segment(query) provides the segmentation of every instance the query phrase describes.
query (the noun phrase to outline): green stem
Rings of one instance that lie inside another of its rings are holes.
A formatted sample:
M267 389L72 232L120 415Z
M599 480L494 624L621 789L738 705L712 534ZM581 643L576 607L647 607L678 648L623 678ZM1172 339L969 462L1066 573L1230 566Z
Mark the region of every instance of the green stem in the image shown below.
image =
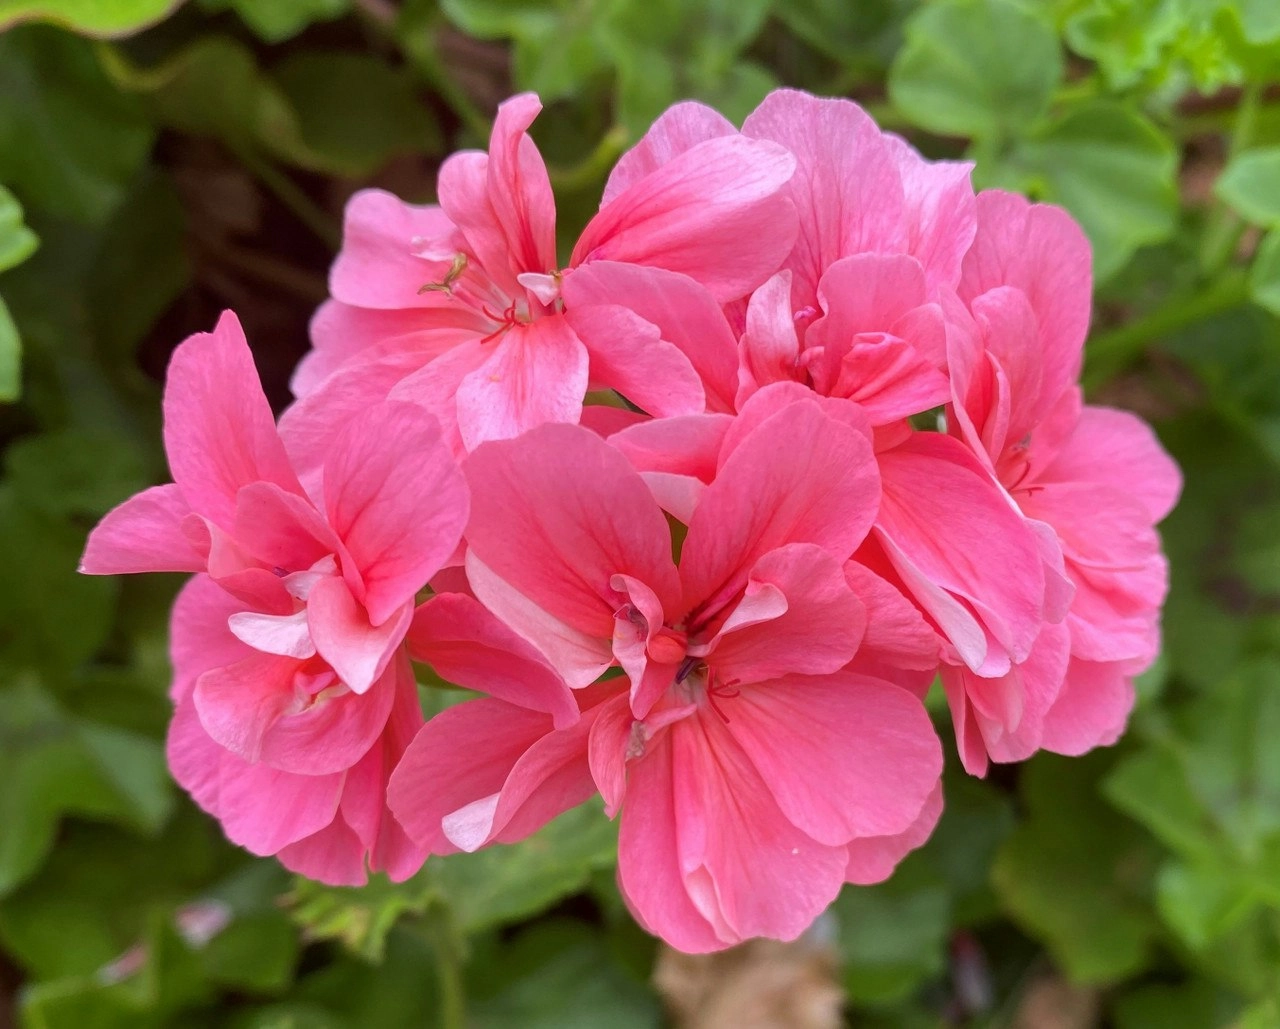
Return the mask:
M314 203L309 196L290 179L270 162L242 147L235 150L238 159L295 217L332 250L336 251L341 246L342 238L341 229L330 216Z
M1153 311L1126 324L1094 336L1086 348L1086 366L1083 382L1086 390L1092 390L1126 369L1139 358L1148 344L1188 326L1240 305L1248 300L1248 277L1243 269L1235 269L1224 273L1202 290L1187 296L1178 297Z
M549 168L549 174L552 184L559 190L566 192L575 192L597 184L611 167L627 145L628 135L624 127L616 124L602 137L595 147L582 161L570 168Z
M439 1023L440 1029L465 1029L466 1017L466 999L461 970L461 962L457 941L449 911L443 904L435 904L427 914L425 928L436 956L436 970L440 993Z
M1206 226L1200 248L1200 265L1206 276L1211 279L1229 264L1247 227L1237 214L1220 201L1215 201L1213 212ZM1255 133L1262 88L1254 82L1246 88L1235 116L1227 156L1228 162L1250 145Z

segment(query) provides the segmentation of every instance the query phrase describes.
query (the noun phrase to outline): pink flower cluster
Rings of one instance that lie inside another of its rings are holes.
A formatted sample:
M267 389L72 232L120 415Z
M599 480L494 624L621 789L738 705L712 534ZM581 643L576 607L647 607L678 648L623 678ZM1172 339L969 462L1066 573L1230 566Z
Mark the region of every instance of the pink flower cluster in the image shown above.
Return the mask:
M850 883L875 883L929 836L941 812L942 748L921 698L940 677L964 767L974 774L1043 749L1074 755L1118 738L1134 699L1132 679L1155 658L1167 570L1154 526L1176 502L1180 474L1147 427L1130 413L1083 405L1077 382L1090 308L1090 249L1066 213L1004 192L973 193L966 163L929 162L850 103L781 90L768 97L741 129L692 102L670 109L612 171L598 212L561 266L549 175L527 131L541 105L526 94L500 108L488 152L456 153L439 171L439 206L414 207L375 189L351 198L328 301L313 319L314 348L295 373L296 402L275 424L235 316L177 348L164 392L165 441L174 483L144 491L107 515L87 542L85 572L195 572L173 610L174 717L167 750L175 777L236 843L326 883L361 884L372 869L403 880L429 856L519 840L597 792L620 823L619 884L643 926L684 951L712 951L754 936L793 939ZM424 723L412 663L486 696L454 704Z

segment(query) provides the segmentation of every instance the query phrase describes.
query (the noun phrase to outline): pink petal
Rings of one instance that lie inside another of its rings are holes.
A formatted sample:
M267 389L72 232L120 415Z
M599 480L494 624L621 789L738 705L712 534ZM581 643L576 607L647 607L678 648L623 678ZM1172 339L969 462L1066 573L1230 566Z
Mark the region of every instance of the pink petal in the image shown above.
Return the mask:
M325 509L331 526L341 539L355 568L342 568L350 583L353 572L364 589L363 600L371 623L378 626L408 602L446 562L460 540L468 515L469 502L466 484L442 438L438 420L416 405L387 401L354 418L335 442L324 468Z
M307 601L308 621L312 638L320 655L352 691L358 694L367 692L385 669L408 630L413 614L413 605L411 599L379 625L372 625L364 608L356 600L344 580L335 576L320 580L312 589Z
M1075 756L1098 746L1108 746L1116 742L1124 730L1135 700L1133 681L1134 668L1124 662L1095 663L1072 657L1060 692L1044 719L1042 746L1048 751Z
M254 652L234 664L210 669L197 678L193 692L194 702L204 728L217 743L248 762L257 762L261 759L264 738L275 723L296 707L299 699L294 688L294 678L300 663L293 659Z
M686 606L693 607L723 592L741 588L752 565L767 552L790 543L815 543L842 560L850 556L874 519L879 494L878 471L866 436L827 416L816 402L806 400L790 405L765 420L731 452L695 512L684 544L681 571Z
M488 444L471 454L463 467L474 499L467 535L472 554L502 581L557 619L590 636L611 638L618 599L609 582L614 575L629 575L648 585L672 609L679 590L670 554L670 535L664 516L641 479L620 453L589 431L576 426L544 425L514 440Z
M191 699L179 703L169 730L166 746L167 761L175 778L199 806L219 820L230 840L260 855L271 855L288 845L320 831L332 821L338 807L344 775L301 776L246 762L220 747L203 729Z
M661 339L658 328L626 308L618 305L596 305L572 310L567 316L574 332L586 347L589 355L589 375L591 382L615 390L634 405L655 417L702 413L706 405L702 384L689 359L675 346Z
M463 442L470 451L487 440L513 438L538 425L551 422L578 422L588 381L588 353L565 317L550 315L527 325L514 325L492 344L493 350L484 364L461 379L457 389L457 418Z
M504 623L535 648L572 689L580 689L588 686L615 663L608 637L584 632L560 620L502 580L478 559L473 551L468 551L466 558L467 577L476 597Z
M446 680L490 695L513 704L551 714L556 728L566 728L578 719L578 706L567 686L531 645L524 641L473 598L459 594L437 595L418 607L406 641L415 659L428 663Z
M457 228L438 205L413 206L382 190L368 189L353 193L344 212L343 245L330 273L330 289L335 300L359 307L377 309L427 308L441 305L440 293L421 292L421 286L440 279L449 266L448 255L460 248L461 240ZM428 247L441 255L434 260L415 256Z
M499 224L505 228L510 265L515 272L549 273L557 268L555 240L555 203L546 167L527 130L542 108L539 98L530 92L509 98L499 106L491 134L487 172L489 200Z
M182 521L191 512L179 487L171 484L148 488L109 511L89 535L78 571L89 574L113 574L154 571L194 572L205 570L205 560L192 546L182 529Z
M307 570L325 557L336 554L343 548L341 542L313 505L302 497L284 491L273 483L261 482L246 486L238 493L234 523L232 527L235 546L247 557L271 570L279 569L281 574ZM225 574L225 568L211 553L210 570L212 574Z
M168 369L164 398L164 438L171 471L191 509L228 529L233 522L236 495L241 487L260 480L275 483L288 492L302 492L279 438L269 405L262 391L247 342L235 314L226 311L213 332L193 335L175 350Z
M691 100L669 107L654 123L636 145L622 155L611 172L604 188L602 206L606 205L630 188L696 145L707 140L736 134L737 130L727 119L709 107Z
M751 569L744 596L715 640L707 659L723 682L755 683L789 674L824 674L837 671L853 658L866 624L866 611L847 583L838 559L814 544L792 544L764 554ZM766 620L738 627L735 623L756 592L766 589L774 590L782 599L782 612Z
M737 373L737 346L734 334L717 299L692 277L662 268L603 261L594 261L572 270L565 276L563 291L568 310L603 304L619 304L660 329L662 339L678 348L687 357L703 383L709 411L733 412Z
M980 733L986 754L999 763L1024 760L1041 747L1044 720L1062 688L1069 656L1070 636L1063 625L1046 625L1027 660L1014 665L1003 677L980 677L961 666L947 665L942 666L942 677L959 739L964 735L969 723ZM983 774L986 760L977 761L961 747L961 757L970 774Z
M937 786L942 767L942 749L921 702L904 690L881 681L847 673L814 677L789 676L744 689L739 699L724 703L727 733L736 740L789 821L818 842L833 846L842 845L857 837L894 835L908 830Z
M1042 624L1045 586L1043 568L1035 536L1015 509L960 442L934 433L914 433L904 444L878 455L884 490L875 528L894 566L920 603L960 652L962 659L979 674L1002 674L1012 664L1026 659Z
M959 281L963 258L973 242L977 227L976 197L970 180L973 166L970 162L935 161L924 160L914 148L897 136L885 134L884 141L897 166L902 181L904 200L903 212L907 230L907 252L918 259L924 268L930 297L934 297L940 287L954 288Z
M783 147L733 134L694 145L612 198L587 226L574 249L570 264L575 267L591 261L606 260L654 266L692 276L722 302L745 295L775 272L793 242L793 215L783 189L795 168L795 160Z
M939 639L918 611L900 591L858 560L845 563L843 570L846 580L866 609L866 628L855 662L876 661L883 666L909 670L929 671L931 677L939 662Z
M977 198L978 231L964 261L958 294L966 302L998 286L1012 286L1025 293L1037 318L1042 359L1042 398L1049 403L1079 376L1084 339L1089 325L1091 294L1091 252L1081 228L1064 210L1050 205L1030 203L1021 196L997 190L984 190Z
M567 731L553 731L550 716L488 698L452 706L426 722L393 774L388 789L388 804L409 836L435 853L452 853L460 848L451 835L472 850L495 837L506 843L534 831L556 815L588 798L594 791L586 761L587 736L592 720L589 716ZM592 694L589 700L596 703L603 697Z
M1068 441L1040 476L1043 481L1093 483L1113 487L1142 502L1152 523L1161 521L1174 506L1181 490L1182 480L1179 469L1161 445L1148 425L1132 413L1103 407L1086 406Z
M717 935L726 943L761 935L786 941L798 937L833 900L843 883L846 860L844 849L820 844L797 827L781 808L753 761L760 755L747 753L728 725L712 714L678 722L670 728L678 860L685 888L696 909L715 926ZM632 792L638 792L646 757L634 765ZM735 702L731 721L751 702ZM623 815L624 824L634 812L629 809ZM814 747L808 740L802 749Z
M438 363L450 362L456 353L470 354L473 349L462 345L468 340L474 341L474 334L464 330L451 329L440 332L440 339L450 340L442 358L432 346L422 350L417 344L426 336L415 337L411 347L408 340L390 340L371 348L349 365L345 365L285 411L280 418L280 432L291 459L312 496L320 498L322 494L322 470L336 439L351 421L387 399L398 385ZM452 379L449 388L448 419L455 418L452 396L462 375L479 365L478 358ZM417 397L396 397L416 403Z
M738 935L730 929L721 935L693 903L686 887L679 854L679 832L675 802L676 780L671 736L665 733L655 739L640 761L635 763L628 786L626 806L620 822L618 877L619 888L641 926L684 953L704 953L722 949L739 941Z
M736 420L723 414L703 414L650 420L623 429L608 437L610 444L622 452L642 475L660 506L687 526L706 484L714 478L726 434Z
M233 664L253 655L251 650L229 631L228 620L235 613L243 610L243 604L205 575L196 575L185 584L175 600L170 619L169 654L174 673L170 696L176 703L188 695L200 675L211 669Z
M797 167L788 187L799 216L799 237L785 266L794 272L793 295L795 308L816 304L818 282L826 268L841 258L864 252L902 252L908 243L904 225L903 187L895 156L872 119L851 101L819 99L794 90L776 90L747 118L742 131L747 135L780 143L796 156Z
M938 365L944 358L942 314L935 305L921 306L925 297L925 279L919 263L905 255L866 255L842 259L828 268L819 285L819 298L827 313L809 327L805 345L822 349L814 364L815 385L822 392L851 399L862 405L873 425L885 424L947 402L952 386Z
M739 341L740 365L737 399L740 404L758 389L773 382L796 381L803 374L800 345L791 303L792 273L785 269L773 276L752 294L747 306L745 331Z
M931 835L941 815L943 807L942 787L940 782L926 801L920 814L908 829L898 834L864 837L853 840L848 846L848 864L846 870L846 881L860 885L869 885L887 880L900 861L911 851L923 845Z

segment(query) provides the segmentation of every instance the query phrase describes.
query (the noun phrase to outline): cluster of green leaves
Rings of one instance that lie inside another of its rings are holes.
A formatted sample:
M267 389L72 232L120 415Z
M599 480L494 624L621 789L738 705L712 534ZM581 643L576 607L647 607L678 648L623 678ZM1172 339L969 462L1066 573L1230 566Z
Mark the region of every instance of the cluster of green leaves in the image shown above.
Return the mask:
M122 497L162 477L156 381L169 347L234 305L249 325L270 392L281 400L338 237L342 198L367 183L430 200L435 167L450 149L483 144L493 103L512 89L537 89L551 109L536 129L561 200L562 231L571 236L590 213L610 163L669 102L695 96L739 118L777 84L854 97L932 156L972 159L978 184L1020 190L1069 207L1093 241L1099 294L1085 377L1095 401L1134 407L1152 418L1187 475L1183 501L1163 528L1173 571L1162 660L1143 679L1130 734L1116 747L1078 760L1045 756L981 782L947 771L947 809L933 839L882 886L846 889L817 931L831 934L855 1020L868 1026L1009 1025L1036 983L1060 975L1081 986L1119 1029L1280 1026L1280 534L1280 102L1280 8L1269 0L448 0L0 0L0 545L0 1010L13 983L20 1022L29 1026L658 1026L665 1016L649 980L657 947L630 919L613 882L614 827L591 808L570 813L522 845L434 860L410 883L341 891L303 882L237 851L170 784L164 768L167 609L178 582L87 579L74 571L86 529Z

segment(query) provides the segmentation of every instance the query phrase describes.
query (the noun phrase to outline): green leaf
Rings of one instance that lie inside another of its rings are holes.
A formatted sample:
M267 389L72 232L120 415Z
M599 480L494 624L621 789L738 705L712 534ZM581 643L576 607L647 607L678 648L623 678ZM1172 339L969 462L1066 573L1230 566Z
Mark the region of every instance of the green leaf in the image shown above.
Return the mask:
M93 433L80 429L65 429L60 431L29 436L19 440L8 448L5 458L10 483L24 505L54 518L97 519L126 498L150 485L146 462L130 441L112 433Z
M0 37L0 180L12 187L29 206L81 222L101 223L123 198L127 185L149 153L154 133L131 98L122 96L104 75L91 43L39 25L11 30Z
M595 1029L604 1025L612 1029L655 1029L664 1023L656 998L605 957L600 937L582 924L552 921L532 928L521 934L513 944L493 953L482 954L476 970L482 981L479 987L490 993L495 977L503 983L500 991L471 1005L467 1024L477 1029L501 1029L517 1025L524 1029Z
M21 344L17 328L2 297L0 297L0 402L10 402L17 399L21 392Z
M536 91L547 102L572 96L581 90L591 77L609 67L609 57L599 44L597 32L603 4L528 0L442 0L441 9L451 22L467 33L482 39L510 39L514 41L512 61L513 79L518 88Z
M1009 136L1032 123L1043 113L1063 73L1062 56L1052 26L1030 9L1010 0L942 0L923 6L906 24L906 44L893 62L888 84L891 98L897 108L915 124L937 133L994 140Z
M201 959L207 974L216 983L234 989L259 993L280 992L290 984L300 951L298 933L285 914L278 911L265 911L237 919L212 938L202 950Z
M379 876L360 889L328 887L299 878L289 899L292 916L312 939L339 939L350 951L372 961L380 960L389 932L403 915L425 913L437 902L448 904L453 927L466 934L533 915L568 895L588 888L593 871L612 866L616 859L616 825L605 818L598 803L588 803L567 812L522 843L488 847L475 853L432 857L418 875L398 886Z
M1079 982L1100 983L1118 980L1143 968L1148 960L1150 941L1157 926L1145 898L1155 854L1152 845L1139 828L1105 807L1095 785L1110 756L1102 752L1071 760L1043 753L1024 766L1021 786L1029 817L1002 846L993 870L993 880L1003 904L1016 921L1043 941L1069 976Z
M138 344L191 281L192 272L184 207L168 177L157 171L140 176L105 227L96 250L84 293L97 352L110 367L134 369ZM127 306L118 302L121 296L130 297Z
M946 967L946 946L950 931L950 899L946 887L929 873L926 862L918 853L904 862L887 882L873 886L845 886L832 909L841 929L839 939L844 971L844 983L851 999L859 1003L886 1004L906 998L926 980L940 975Z
M0 822L6 829L0 837L0 896L12 890L36 870L50 848L61 817L71 813L130 825L144 832L156 832L169 813L173 797L161 746L152 740L112 728L81 723L65 715L44 692L28 681L0 691Z
M178 6L183 0L0 0L0 31L22 21L46 21L85 35L100 36L118 36L130 34L162 19Z
M907 0L870 0L852 5L842 0L790 0L786 4L775 5L774 14L795 34L817 50L832 57L846 67L855 68L869 66L879 73L888 66L901 41L903 23L914 6Z
M76 571L83 544L83 530L66 522L44 516L22 504L10 486L0 485L0 546L8 557L0 568L0 662L49 669L72 669L98 651L110 627L116 584L107 578L82 576Z
M0 272L10 269L23 261L33 253L38 245L38 238L24 225L22 208L14 196L4 186L0 184Z
M1233 158L1215 184L1214 189L1217 196L1247 220L1269 228L1280 227L1280 146L1246 150Z
M1122 995L1114 1004L1113 1015L1116 1029L1156 1029L1167 1026L1177 1026L1181 1029L1220 1029L1236 1017L1241 1004L1226 991L1203 979L1194 979L1186 983L1175 986L1160 985L1144 986Z
M1170 238L1177 223L1178 203L1176 176L1179 157L1170 139L1141 114L1126 106L1105 101L1077 107L1037 130L1018 147L1013 161L1025 164L1043 187L1044 198L1063 204L1080 222L1093 245L1095 278L1102 280L1117 271L1138 247Z
M458 926L467 933L533 915L566 896L586 888L593 870L610 867L616 862L617 824L605 818L598 803L589 802L564 814L525 841L514 845L489 847L472 854L453 855L429 861L427 871L439 894L450 902Z
M206 1L201 5L211 9L232 8L259 37L269 43L277 43L292 38L313 23L335 19L346 13L351 5L349 0L264 0L217 0L211 3Z
M1255 892L1247 881L1231 873L1225 862L1218 861L1198 866L1174 862L1162 868L1157 878L1157 906L1164 921L1194 950L1203 950L1232 929L1254 909L1257 899Z
M443 150L442 133L406 76L371 56L333 51L307 50L289 58L273 70L273 77L297 115L299 133L304 146L322 157L327 170L352 177L363 177L375 171L388 159L399 154Z
M1254 257L1249 273L1249 285L1251 297L1258 305L1275 314L1280 315L1280 233L1270 231L1263 239Z

